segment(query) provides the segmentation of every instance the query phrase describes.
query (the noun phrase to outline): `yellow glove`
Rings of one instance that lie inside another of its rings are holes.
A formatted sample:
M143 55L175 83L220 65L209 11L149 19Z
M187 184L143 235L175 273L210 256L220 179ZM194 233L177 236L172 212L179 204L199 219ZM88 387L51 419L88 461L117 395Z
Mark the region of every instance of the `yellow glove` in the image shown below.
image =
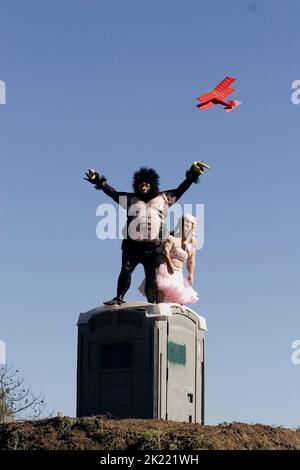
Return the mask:
M99 178L99 174L93 169L87 169L89 170L85 173L87 178L83 178L91 182L96 182Z
M91 183L95 185L96 189L102 189L103 185L106 181L106 179L103 175L99 175L94 169L90 169L85 173L86 177L84 179Z
M192 167L193 171L194 171L199 174L204 174L204 168L206 169L210 169L209 165L208 165L202 161L194 161Z

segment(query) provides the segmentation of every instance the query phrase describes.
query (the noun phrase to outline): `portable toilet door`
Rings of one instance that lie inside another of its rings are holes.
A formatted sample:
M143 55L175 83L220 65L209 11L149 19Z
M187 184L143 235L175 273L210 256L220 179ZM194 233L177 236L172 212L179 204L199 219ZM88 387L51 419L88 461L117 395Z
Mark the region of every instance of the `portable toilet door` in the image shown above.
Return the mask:
M203 333L199 328L199 317L191 311L181 307L172 306L172 316L168 318L167 335L167 371L166 402L166 419L176 421L196 423L203 423L204 419L204 412L203 408L204 402L204 353L204 342Z

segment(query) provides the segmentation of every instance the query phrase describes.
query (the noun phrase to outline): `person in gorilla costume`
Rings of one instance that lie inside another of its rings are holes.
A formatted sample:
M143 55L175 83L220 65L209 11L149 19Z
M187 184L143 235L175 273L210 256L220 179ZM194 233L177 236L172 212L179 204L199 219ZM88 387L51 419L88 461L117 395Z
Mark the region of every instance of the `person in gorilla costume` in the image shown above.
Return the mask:
M161 192L159 190L159 176L154 169L143 167L133 175L133 193L119 192L109 185L105 177L94 170L88 170L84 179L93 184L95 188L102 191L127 210L127 219L126 234L122 244L122 265L118 280L117 296L103 304L111 305L124 303L124 297L131 284L131 274L139 263L143 265L145 272L145 293L149 303L158 303L158 295L156 283L156 272L160 264L164 262L164 242L168 236L166 222L168 209L187 191L192 184L198 182L199 177L203 172L204 168L210 168L203 161L194 162L186 174L186 178L177 188Z

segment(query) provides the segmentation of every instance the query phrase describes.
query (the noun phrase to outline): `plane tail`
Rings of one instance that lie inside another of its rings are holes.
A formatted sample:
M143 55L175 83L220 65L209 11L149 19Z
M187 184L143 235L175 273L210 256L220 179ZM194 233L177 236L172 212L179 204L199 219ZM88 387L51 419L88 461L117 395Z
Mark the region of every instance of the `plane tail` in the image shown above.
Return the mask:
M234 100L230 100L227 102L227 106L223 109L227 112L230 112L231 111L237 107L241 104L241 101Z

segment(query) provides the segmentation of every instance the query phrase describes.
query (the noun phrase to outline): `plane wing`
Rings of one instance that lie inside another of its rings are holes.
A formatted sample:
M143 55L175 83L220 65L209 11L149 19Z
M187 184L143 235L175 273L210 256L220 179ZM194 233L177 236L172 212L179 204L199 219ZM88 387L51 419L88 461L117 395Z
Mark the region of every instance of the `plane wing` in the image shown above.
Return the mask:
M207 101L203 103L196 105L199 109L204 110L214 106L218 103L214 101L216 100L210 100L208 101Z
M202 103L204 103L211 100L215 98L223 99L225 98L235 91L235 89L230 87L230 86L236 79L232 77L227 77L221 81L214 89L207 93L196 98Z
M233 111L232 110L237 107L242 103L240 101L232 100L230 100L227 102L223 100L216 98L214 98L206 102L196 105L200 110L204 110L214 106L218 104L225 106L224 110L227 112Z

